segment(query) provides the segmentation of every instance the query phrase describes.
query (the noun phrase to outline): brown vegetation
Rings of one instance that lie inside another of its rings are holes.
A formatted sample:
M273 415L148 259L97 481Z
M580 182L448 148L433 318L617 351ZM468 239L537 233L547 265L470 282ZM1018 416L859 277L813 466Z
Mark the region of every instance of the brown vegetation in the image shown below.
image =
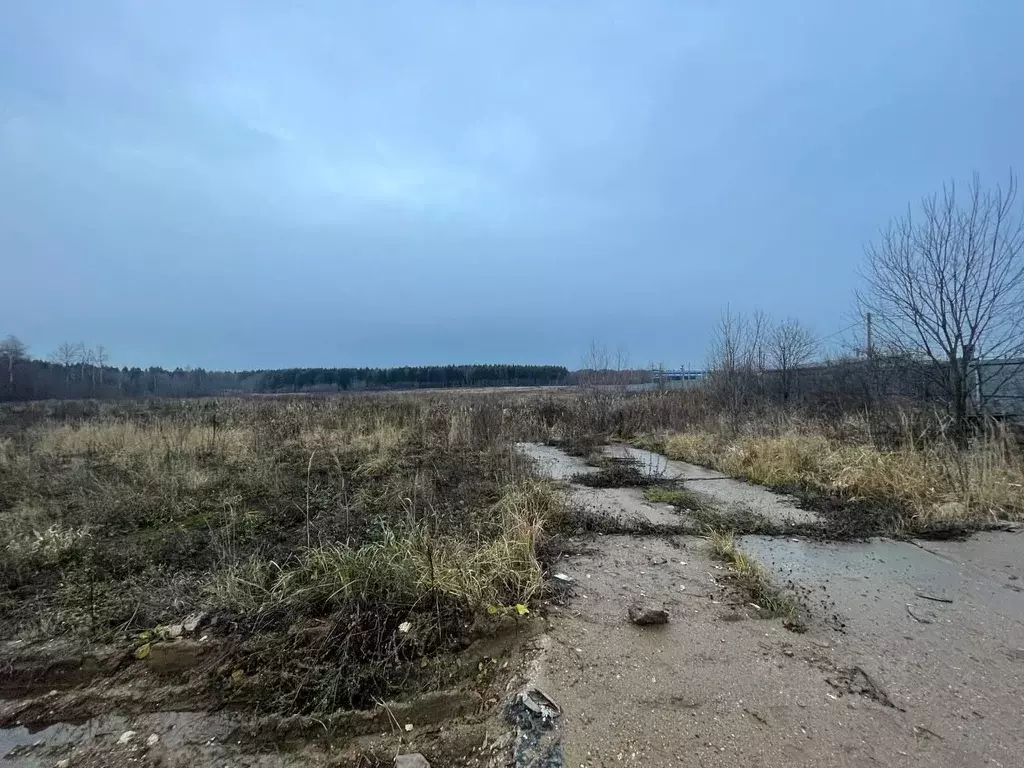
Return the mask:
M536 480L501 435L501 410L454 398L365 397L324 399L243 399L115 404L35 404L5 411L0 449L0 542L0 611L5 616L0 639L74 637L131 645L161 636L161 629L199 610L215 618L211 632L222 634L233 650L221 674L242 670L252 686L229 686L232 695L299 711L321 711L361 704L433 672L419 661L462 647L475 618L528 608L544 586L538 552L546 530L561 514L561 496L549 485Z
M1024 519L1022 458L1010 433L994 428L963 448L945 438L927 413L894 410L840 418L780 407L751 409L739 420L724 415L710 390L665 392L530 392L225 399L104 403L74 401L13 405L0 410L0 602L0 640L66 637L118 645L130 651L162 638L168 626L199 610L209 616L208 632L223 645L219 665L206 671L216 695L265 707L312 713L365 704L394 690L436 685L445 679L447 654L466 646L476 628L529 611L543 593L544 556L567 515L559 489L537 478L512 445L519 439L558 443L586 456L607 439L642 439L672 456L829 501L839 518L865 501L889 511L884 530L913 532L940 523L966 528L999 518ZM626 479L648 488L654 499L687 507L703 528L757 530L756 521L737 525L700 506L685 490L639 473ZM633 469L617 465L593 481ZM587 521L572 520L572 529L595 530Z

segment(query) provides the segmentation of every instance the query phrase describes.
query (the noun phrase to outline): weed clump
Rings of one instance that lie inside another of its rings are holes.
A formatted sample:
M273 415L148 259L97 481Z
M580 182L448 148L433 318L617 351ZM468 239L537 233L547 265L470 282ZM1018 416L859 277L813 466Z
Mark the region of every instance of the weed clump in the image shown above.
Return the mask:
M683 488L675 488L664 485L655 485L644 488L644 495L647 500L656 503L665 503L683 509L692 511L703 510L708 506L704 499L698 494Z
M765 618L784 618L791 621L798 615L799 607L796 601L784 593L772 583L768 573L759 562L738 548L732 533L710 530L705 537L712 555L727 564L729 581L754 604Z

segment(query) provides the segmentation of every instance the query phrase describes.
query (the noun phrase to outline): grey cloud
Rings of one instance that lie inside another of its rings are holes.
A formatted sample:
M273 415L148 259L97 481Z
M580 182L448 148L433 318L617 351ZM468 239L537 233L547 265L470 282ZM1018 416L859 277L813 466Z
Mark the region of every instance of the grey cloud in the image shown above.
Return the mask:
M55 0L0 8L0 249L5 276L21 288L0 306L0 333L18 333L42 355L66 337L104 343L124 363L242 367L514 360L574 364L592 336L630 345L635 362L700 360L713 317L726 304L800 316L823 334L841 327L862 242L907 201L975 168L991 177L1020 162L1020 105L1007 97L1024 80L1014 37L1024 13L1015 3L863 3L844 7L804 3L515 3L159 2Z

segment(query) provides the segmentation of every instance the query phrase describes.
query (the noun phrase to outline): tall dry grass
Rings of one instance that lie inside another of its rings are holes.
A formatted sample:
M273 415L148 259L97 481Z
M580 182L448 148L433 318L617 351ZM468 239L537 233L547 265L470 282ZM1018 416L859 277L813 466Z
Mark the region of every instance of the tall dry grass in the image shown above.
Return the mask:
M805 430L786 434L732 436L704 431L671 434L657 441L669 457L703 465L770 487L806 490L847 500L862 500L883 504L892 503L909 511L914 521L922 525L1003 519L1024 520L1024 461L1013 439L1001 430L992 430L975 440L966 450L950 442L934 441L923 444L908 438L899 448L884 450L869 443L847 443L826 435L810 433Z

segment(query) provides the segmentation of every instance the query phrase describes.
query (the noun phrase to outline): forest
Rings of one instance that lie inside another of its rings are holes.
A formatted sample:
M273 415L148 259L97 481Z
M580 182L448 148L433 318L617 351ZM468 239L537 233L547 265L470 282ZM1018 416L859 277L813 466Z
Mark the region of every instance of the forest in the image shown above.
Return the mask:
M89 349L82 345L62 345L50 359L36 359L30 356L26 346L12 335L0 342L0 402L66 398L185 397L256 393L298 393L413 389L521 386L552 386L569 383L570 373L564 366L503 364L411 366L387 368L298 368L238 371L211 371L200 368L118 367L106 364L107 352L103 347Z

